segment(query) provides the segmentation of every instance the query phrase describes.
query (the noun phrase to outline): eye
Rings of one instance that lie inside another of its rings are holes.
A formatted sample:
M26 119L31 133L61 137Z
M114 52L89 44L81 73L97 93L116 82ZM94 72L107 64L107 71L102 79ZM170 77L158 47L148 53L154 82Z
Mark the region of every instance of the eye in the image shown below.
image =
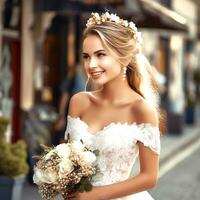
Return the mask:
M99 57L103 57L107 55L104 53L98 53L97 56Z
M84 54L83 57L84 60L88 59L90 57L86 54Z

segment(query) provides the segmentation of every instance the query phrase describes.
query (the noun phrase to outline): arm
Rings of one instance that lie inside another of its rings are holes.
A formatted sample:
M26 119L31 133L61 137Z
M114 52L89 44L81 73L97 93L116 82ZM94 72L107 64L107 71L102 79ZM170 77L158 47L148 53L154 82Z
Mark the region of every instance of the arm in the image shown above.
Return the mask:
M139 143L139 149L140 169L140 174L135 177L122 182L106 186L103 186L99 188L100 194L100 199L105 200L122 197L125 196L135 193L143 191L151 188L155 186L157 181L158 167L158 155L153 152L148 147L144 147L143 143Z
M77 199L80 200L89 200L87 199L96 200L108 200L123 197L129 195L149 189L155 186L157 181L158 171L158 155L153 152L147 147L146 147L141 143L139 143L139 152L140 166L141 164L140 170L140 174L135 177L132 178L125 181L109 185L103 186L93 187L93 188L90 192L86 192L77 194Z
M105 186L103 194L103 199L110 199L124 196L143 191L151 188L155 186L157 181L158 175L159 155L154 152L149 148L144 146L143 143L139 142L138 141L139 149L140 173L137 176L125 181L115 184L109 186ZM157 114L154 108L153 109L150 105L143 101L139 101L133 108L133 113L137 113L137 115L136 120L138 124L143 123L149 123L153 125L154 126L158 126L158 119Z

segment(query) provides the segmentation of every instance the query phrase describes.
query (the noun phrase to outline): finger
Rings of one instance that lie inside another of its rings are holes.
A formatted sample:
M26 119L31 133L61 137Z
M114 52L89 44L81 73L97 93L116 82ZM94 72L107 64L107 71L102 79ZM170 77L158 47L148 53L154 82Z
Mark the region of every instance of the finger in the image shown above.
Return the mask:
M65 200L75 200L77 198L73 197L68 197L68 196L63 199Z
M67 198L75 198L77 196L73 194L70 195L67 195Z
M77 200L77 198L75 197L71 197L73 198L67 198L67 200Z
M78 194L76 193L71 193L67 195L67 198L74 198L75 199L76 198Z

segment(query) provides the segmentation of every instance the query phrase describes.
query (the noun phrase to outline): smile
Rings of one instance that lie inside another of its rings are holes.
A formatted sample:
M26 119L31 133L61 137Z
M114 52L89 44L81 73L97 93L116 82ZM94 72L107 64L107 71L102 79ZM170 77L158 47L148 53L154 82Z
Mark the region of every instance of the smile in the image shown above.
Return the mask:
M98 78L106 71L97 71L89 73L91 74L92 78Z

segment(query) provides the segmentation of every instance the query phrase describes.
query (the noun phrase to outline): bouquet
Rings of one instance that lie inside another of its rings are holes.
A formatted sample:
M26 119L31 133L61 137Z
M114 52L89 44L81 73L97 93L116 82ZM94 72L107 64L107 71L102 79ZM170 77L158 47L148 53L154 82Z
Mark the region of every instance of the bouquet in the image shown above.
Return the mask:
M41 195L42 199L49 200L55 199L58 195L62 195L66 198L71 193L76 192L80 192L89 191L92 189L91 178L96 174L98 169L96 163L97 156L98 154L98 150L91 150L86 147L81 140L72 142L68 139L67 143L62 143L55 147L47 147L43 145L44 153L40 156L36 158L40 158L39 159L34 167L34 174L33 179L34 183L38 185L39 192Z

